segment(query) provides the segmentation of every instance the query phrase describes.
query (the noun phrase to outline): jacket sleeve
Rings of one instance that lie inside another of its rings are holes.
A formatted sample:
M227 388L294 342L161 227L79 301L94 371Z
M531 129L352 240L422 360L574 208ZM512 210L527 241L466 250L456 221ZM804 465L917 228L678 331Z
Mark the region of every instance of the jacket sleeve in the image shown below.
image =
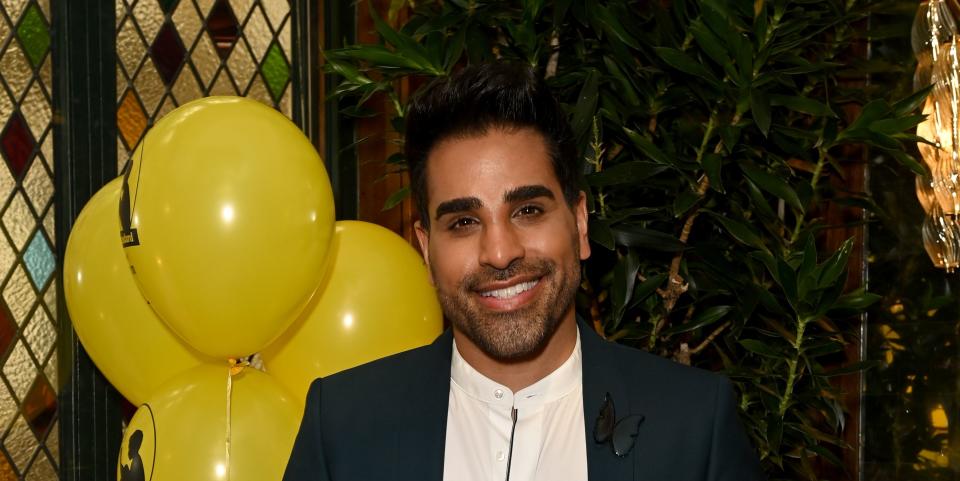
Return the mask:
M304 415L282 481L330 481L323 450L320 416L321 398L321 379L317 379L311 384L307 397Z
M742 424L738 416L735 401L735 394L729 381L724 378L717 385L711 445L707 480L712 481L760 481L766 479L759 464L759 459L755 450L750 443Z

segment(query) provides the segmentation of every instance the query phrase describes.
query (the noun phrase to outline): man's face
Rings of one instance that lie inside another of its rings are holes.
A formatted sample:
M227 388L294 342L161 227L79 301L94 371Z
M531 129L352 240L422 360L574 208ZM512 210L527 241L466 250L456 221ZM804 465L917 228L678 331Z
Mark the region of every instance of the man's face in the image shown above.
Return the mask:
M572 208L565 200L543 137L532 129L509 129L492 128L486 133L475 137L448 139L435 146L427 160L427 194L431 228L427 231L418 223L417 234L444 312L453 325L487 355L502 362L533 356L544 347L561 321L574 317L573 303L580 278L579 261L589 256L585 199L582 193Z

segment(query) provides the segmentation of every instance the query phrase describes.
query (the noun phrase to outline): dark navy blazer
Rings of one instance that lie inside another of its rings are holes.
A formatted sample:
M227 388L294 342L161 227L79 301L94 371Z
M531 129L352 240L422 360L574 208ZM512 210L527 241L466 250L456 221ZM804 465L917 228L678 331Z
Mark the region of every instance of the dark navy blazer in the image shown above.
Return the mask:
M688 367L651 354L603 340L583 323L579 323L582 353L585 438L589 479L593 481L645 480L650 481L750 481L763 479L756 455L737 416L732 386L725 377L706 371ZM305 414L282 481L442 481L453 333L448 330L430 345L378 360L313 382L307 398ZM634 447L625 458L614 454L610 444L598 444L592 434L606 392L611 394L618 420L631 413L644 415Z

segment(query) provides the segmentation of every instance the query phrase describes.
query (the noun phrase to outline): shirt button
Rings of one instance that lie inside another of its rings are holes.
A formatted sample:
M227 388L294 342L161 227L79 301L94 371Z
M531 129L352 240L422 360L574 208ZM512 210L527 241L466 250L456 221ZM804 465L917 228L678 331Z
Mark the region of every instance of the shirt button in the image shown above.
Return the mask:
M504 393L502 390L498 389L496 391L495 389L494 395L496 399L500 399L502 398Z
M504 461L504 455L503 451L499 451L496 453L496 457L497 461Z

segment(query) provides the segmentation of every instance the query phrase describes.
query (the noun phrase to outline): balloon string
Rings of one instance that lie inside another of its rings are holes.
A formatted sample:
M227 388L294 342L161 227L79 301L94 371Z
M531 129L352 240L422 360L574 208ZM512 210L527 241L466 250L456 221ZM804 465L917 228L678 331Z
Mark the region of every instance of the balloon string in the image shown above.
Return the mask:
M233 367L236 361L234 358L229 360L231 366L228 370L227 382L226 405L226 425L225 448L225 470L226 480L230 481L230 468L231 434L231 409L232 389Z
M231 358L228 361L230 366L228 370L226 398L226 425L225 448L225 470L226 480L230 481L230 471L231 465L230 461L231 445L231 438L232 434L231 429L232 424L231 420L233 380L233 377L241 373L249 365L249 361L245 359L241 360Z

